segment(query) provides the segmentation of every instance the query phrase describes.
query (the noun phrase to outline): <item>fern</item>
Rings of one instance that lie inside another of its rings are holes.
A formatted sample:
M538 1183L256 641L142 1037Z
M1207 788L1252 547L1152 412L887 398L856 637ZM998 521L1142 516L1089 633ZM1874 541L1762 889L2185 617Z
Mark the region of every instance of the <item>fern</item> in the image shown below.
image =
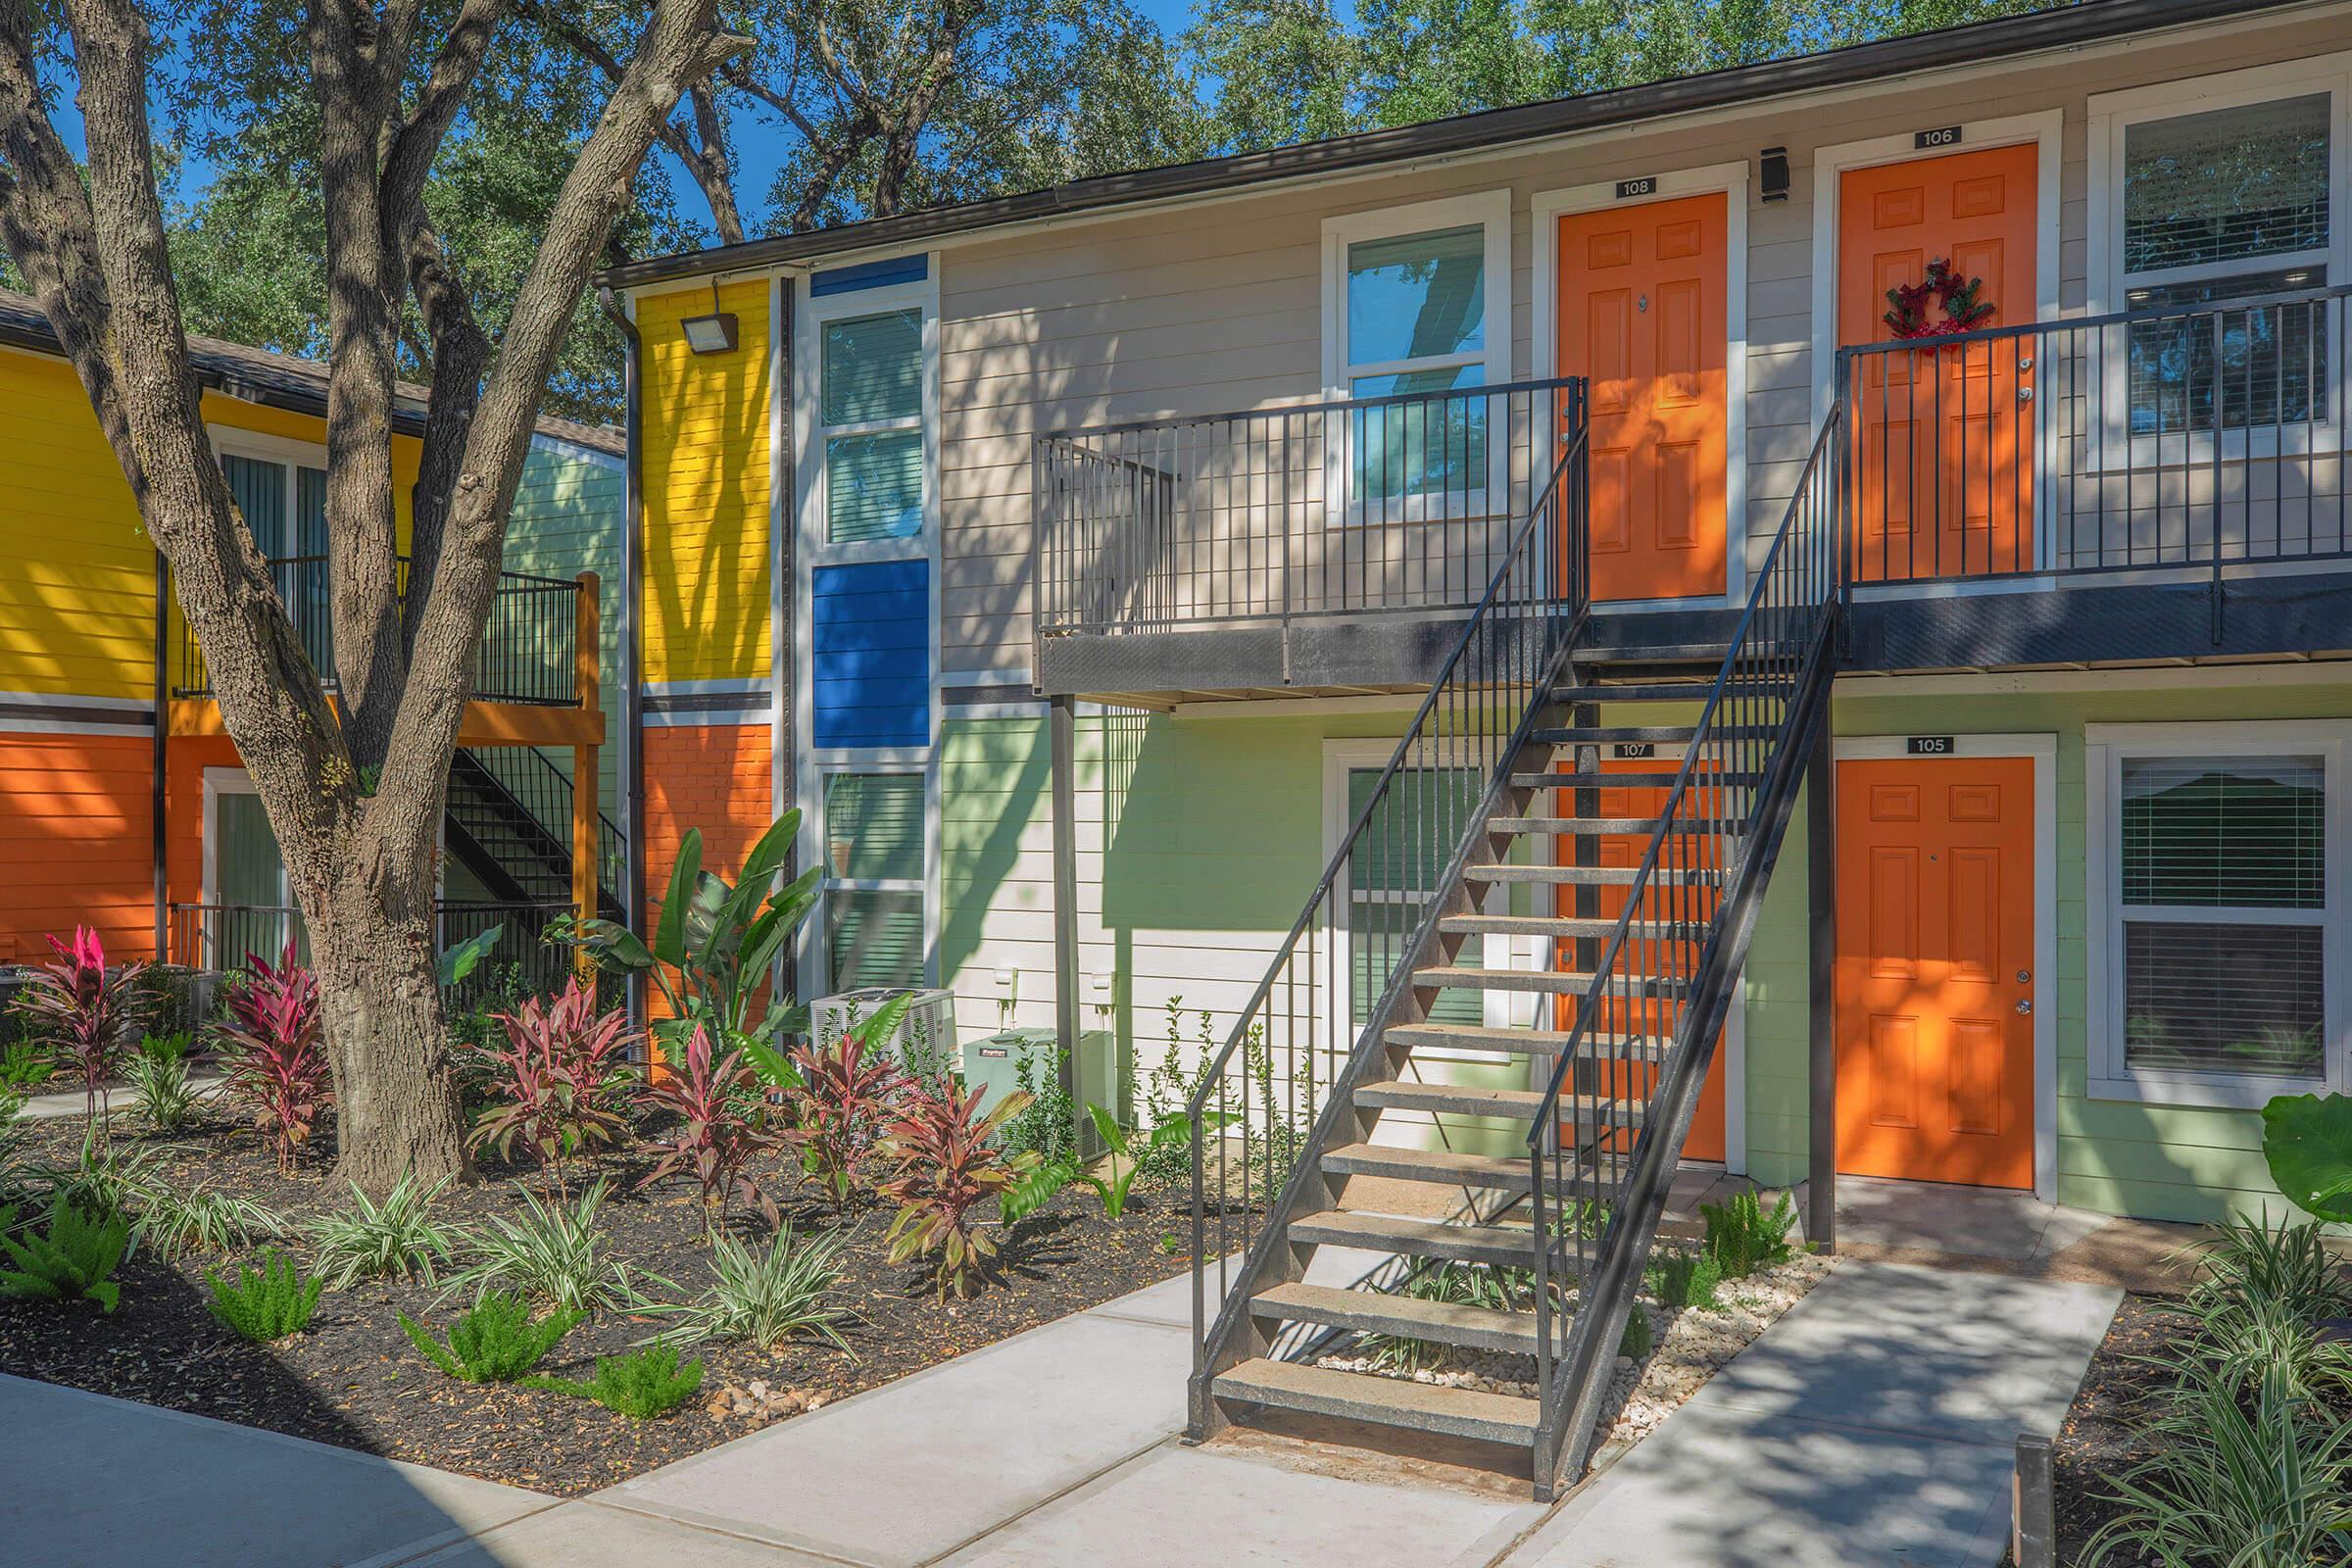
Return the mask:
M527 1299L516 1292L492 1292L454 1323L445 1346L433 1340L427 1330L404 1312L397 1314L404 1330L422 1354L449 1377L466 1383L513 1383L530 1371L586 1313L563 1308L534 1323Z
M120 1301L120 1286L111 1278L128 1250L128 1222L119 1215L95 1219L61 1196L52 1200L46 1231L12 1239L0 1233L0 1251L14 1267L0 1268L0 1296L21 1299L66 1301L87 1298L98 1303L103 1311L113 1313Z
M1723 1279L1741 1279L1759 1269L1783 1263L1794 1255L1794 1249L1787 1238L1796 1215L1790 1195L1783 1191L1773 1210L1767 1215L1753 1190L1737 1193L1726 1203L1701 1205L1706 1231L1704 1251L1716 1261Z
M1678 1251L1663 1252L1651 1266L1647 1277L1653 1294L1662 1305L1672 1308L1688 1308L1713 1311L1719 1309L1718 1291L1722 1276L1721 1266L1712 1254L1705 1251L1690 1252Z
M220 1323L250 1342L267 1345L307 1329L313 1318L324 1282L318 1277L300 1275L289 1255L273 1249L258 1267L244 1266L232 1281L206 1269L204 1276L212 1294L211 1312Z
M540 1376L526 1379L523 1386L592 1399L618 1414L639 1420L660 1417L691 1397L701 1386L705 1366L699 1357L681 1365L677 1348L665 1346L652 1346L621 1355L598 1356L593 1377L585 1381Z

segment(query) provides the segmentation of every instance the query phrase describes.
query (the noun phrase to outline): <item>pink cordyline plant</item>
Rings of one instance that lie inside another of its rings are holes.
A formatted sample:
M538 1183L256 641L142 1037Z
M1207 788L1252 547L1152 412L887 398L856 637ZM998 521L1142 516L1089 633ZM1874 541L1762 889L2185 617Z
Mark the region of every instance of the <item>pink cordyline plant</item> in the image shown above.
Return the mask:
M471 1148L496 1147L502 1157L511 1158L517 1143L537 1157L555 1192L567 1197L562 1161L589 1144L610 1145L628 1125L612 1098L628 1075L627 1051L633 1039L623 1007L598 1013L596 992L574 976L551 1002L527 999L515 1012L495 1014L508 1039L505 1048L481 1047L476 1054L490 1072L490 1091L498 1102L480 1113L471 1136Z
M786 1142L786 1135L768 1125L757 1076L737 1050L714 1059L709 1031L698 1023L687 1040L682 1061L645 1088L642 1099L648 1109L674 1113L679 1124L650 1147L661 1157L639 1184L640 1188L670 1175L685 1174L696 1180L706 1208L716 1199L718 1228L724 1230L728 1205L739 1196L759 1210L772 1226L781 1223L778 1208L750 1176L749 1167L757 1157Z
M214 1026L215 1039L222 1053L227 1093L252 1108L258 1128L273 1135L280 1171L291 1172L318 1118L332 1101L329 1068L323 1048L318 977L298 962L294 946L289 942L275 966L256 955L247 956L247 977L224 993L229 1019Z
M110 974L101 939L92 927L77 924L71 948L52 934L47 939L58 956L37 966L14 1004L31 1039L46 1046L80 1078L85 1094L85 1107L102 1139L105 1135L108 1079L119 1054L145 1020L150 1003L138 984L148 965L140 961L121 965Z

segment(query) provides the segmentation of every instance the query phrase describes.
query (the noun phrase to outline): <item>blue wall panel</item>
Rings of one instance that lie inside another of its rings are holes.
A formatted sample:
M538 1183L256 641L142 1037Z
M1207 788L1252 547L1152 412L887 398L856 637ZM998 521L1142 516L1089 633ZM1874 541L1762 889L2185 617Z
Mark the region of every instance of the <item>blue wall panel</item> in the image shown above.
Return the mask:
M811 573L811 659L812 744L820 748L920 746L931 739L928 562L915 561L861 564L818 568Z

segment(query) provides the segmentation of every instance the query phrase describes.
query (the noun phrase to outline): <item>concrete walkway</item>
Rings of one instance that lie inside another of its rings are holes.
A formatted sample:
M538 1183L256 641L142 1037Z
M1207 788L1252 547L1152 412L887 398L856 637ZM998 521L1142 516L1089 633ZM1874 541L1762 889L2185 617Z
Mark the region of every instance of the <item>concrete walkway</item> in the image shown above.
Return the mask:
M1575 1495L1508 1562L1509 1568L1986 1568L1999 1561L2009 1522L2009 1473L2020 1433L2054 1434L2122 1297L2117 1289L1849 1260L1640 1445Z
M2117 1301L2113 1290L1849 1262L1646 1442L1553 1512L1515 1497L1422 1484L1357 1463L1300 1465L1274 1444L1179 1446L1191 1290L1181 1278L1022 1335L572 1502L288 1438L3 1377L0 1381L0 1541L49 1568L641 1568L649 1562L757 1568L1168 1568L1250 1563L1254 1568L1576 1568L1580 1565L1984 1565L1997 1560L2010 1446L2019 1430L2053 1430Z

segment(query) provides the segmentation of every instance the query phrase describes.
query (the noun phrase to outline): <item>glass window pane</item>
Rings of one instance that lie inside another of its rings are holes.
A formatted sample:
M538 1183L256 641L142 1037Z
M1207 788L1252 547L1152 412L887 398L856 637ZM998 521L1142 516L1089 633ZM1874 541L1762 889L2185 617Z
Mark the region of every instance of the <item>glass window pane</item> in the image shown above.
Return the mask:
M1484 350L1485 240L1483 225L1353 243L1348 251L1347 344L1349 365L1383 363Z
M2133 322L2129 329L2130 416L2133 434L2150 435L2213 429L2217 399L2225 428L2326 418L2328 412L2328 304L2313 300ZM2132 311L2181 309L2185 313L2210 302L2326 287L2327 269L2311 266L2194 283L2133 287L2126 300Z
M1373 502L1435 494L1458 494L1484 487L1487 466L1486 395L1478 393L1455 397L1441 396L1348 411L1356 499ZM1482 387L1483 366L1464 367L1355 378L1350 384L1353 397L1370 398Z
M281 583L281 593L316 670L330 680L335 675L328 573L326 564L325 477L323 470L305 466L296 471L295 554L302 562L289 569Z
M920 429L828 438L825 451L827 541L836 544L877 539L902 539L919 536L922 526L923 443Z
M270 907L286 904L283 866L278 849L258 794L224 792L215 795L215 861L217 902L228 905Z
M2317 1078L2324 1070L2324 930L2318 926L2130 921L2125 934L2127 1060L2132 1066Z
M924 788L921 774L836 774L826 777L824 813L829 868L832 876L857 880L921 880L923 875Z
M923 973L922 909L920 894L909 892L834 890L825 893L826 940L832 986L835 992L872 986L905 988L920 985Z
M287 528L286 471L283 465L230 454L221 458L222 469L233 498L263 558L279 559L295 553Z
M2126 273L2314 250L2328 245L2329 228L2329 96L2318 95L2193 114L2131 125L2126 131L2124 262Z
M1350 994L1355 1023L1365 1024L1419 923L1427 901L1479 803L1480 779L1471 769L1405 770L1396 776L1349 861L1349 886L1357 895L1349 905ZM1483 994L1473 991L1442 992L1431 1014L1439 1022L1477 1024L1483 1019ZM1348 771L1348 824L1370 801L1381 770L1361 767ZM1476 952L1465 952L1463 962L1477 964Z
M2191 906L2319 909L2325 906L2325 769L2318 758L2128 759L2122 766L2123 903L2130 906Z
M921 412L921 312L915 308L825 323L822 335L820 419L830 425L918 417Z

